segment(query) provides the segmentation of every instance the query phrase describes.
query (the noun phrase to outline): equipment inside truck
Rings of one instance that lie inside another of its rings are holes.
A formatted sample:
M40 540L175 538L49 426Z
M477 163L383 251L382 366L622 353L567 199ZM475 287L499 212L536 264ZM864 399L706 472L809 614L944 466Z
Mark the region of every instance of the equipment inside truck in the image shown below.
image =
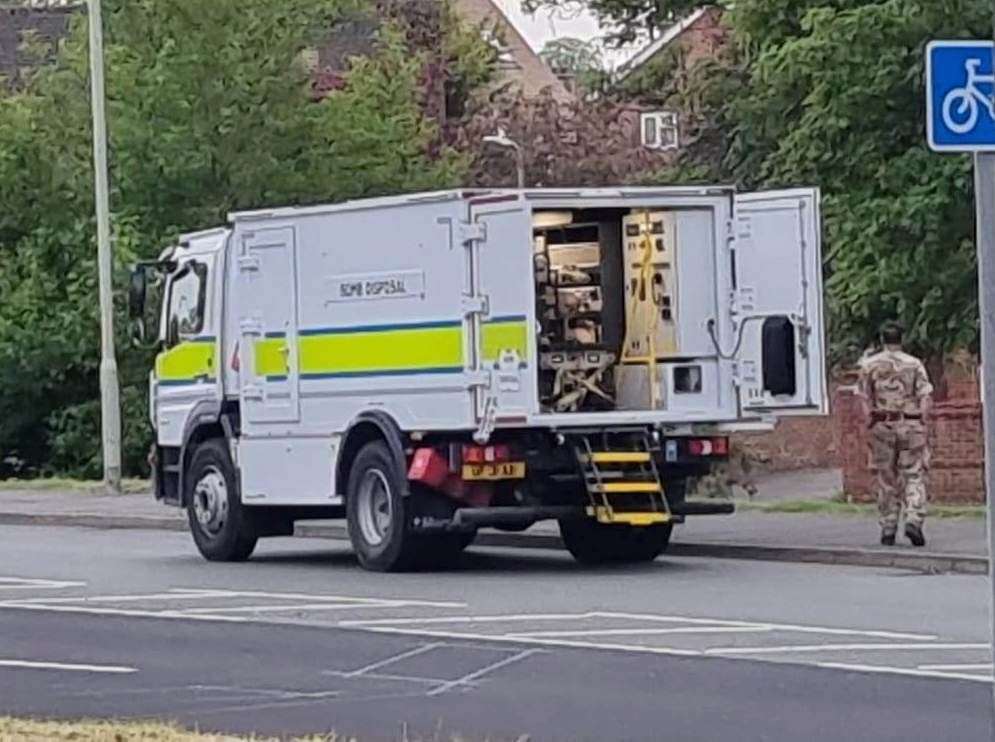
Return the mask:
M547 209L533 211L533 231L540 402L543 411L557 413L620 410L657 410L692 400L700 404L707 401L707 378L713 370L715 361L703 347L682 349L679 321L698 322L715 313L714 297L699 284L689 286L687 298L680 295L679 267L697 262L707 264L715 259L709 233L694 222L704 216L699 210L631 209ZM680 250L691 250L695 253L679 263ZM711 273L701 271L699 281Z

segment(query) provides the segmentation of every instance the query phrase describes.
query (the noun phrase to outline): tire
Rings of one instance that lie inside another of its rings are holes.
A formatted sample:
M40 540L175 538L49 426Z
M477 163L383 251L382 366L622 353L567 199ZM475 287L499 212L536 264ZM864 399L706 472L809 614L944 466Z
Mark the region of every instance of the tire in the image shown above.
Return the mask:
M233 467L226 442L218 438L202 442L195 450L185 476L185 499L189 525L196 545L201 554L210 561L244 561L252 554L258 539L252 516L242 504L237 476Z
M402 496L405 483L400 480L397 467L386 444L381 441L372 441L362 447L354 460L349 473L346 496L346 512L349 537L361 566L372 571L403 571L415 568L423 545L412 529L411 500Z
M602 524L591 518L563 520L559 522L561 536L567 549L579 563L591 565L613 563L628 563L651 562L667 548L672 530L672 523L637 527L633 526Z

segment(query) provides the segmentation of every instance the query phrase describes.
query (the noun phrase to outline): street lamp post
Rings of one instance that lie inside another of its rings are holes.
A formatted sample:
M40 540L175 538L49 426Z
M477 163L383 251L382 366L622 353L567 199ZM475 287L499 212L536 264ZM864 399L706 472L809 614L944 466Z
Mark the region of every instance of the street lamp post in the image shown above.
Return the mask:
M102 433L102 447L105 485L112 493L121 494L121 430L118 373L115 355L113 322L112 257L110 238L106 124L105 113L104 69L101 0L88 0L89 37L94 174L94 195L97 226L99 295L101 330L101 353L100 376Z
M508 137L504 129L499 127L497 134L483 137L483 142L487 144L492 144L504 148L511 149L515 152L517 176L517 188L520 190L525 188L525 168L524 153L520 145L516 142Z

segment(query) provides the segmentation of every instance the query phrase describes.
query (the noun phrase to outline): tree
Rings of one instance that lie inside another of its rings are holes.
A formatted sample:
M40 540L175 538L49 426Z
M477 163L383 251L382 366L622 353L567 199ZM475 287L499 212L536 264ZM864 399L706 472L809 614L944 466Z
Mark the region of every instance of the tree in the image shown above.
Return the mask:
M656 38L661 31L705 4L722 6L721 2L703 3L699 0L566 0L523 0L523 8L530 13L542 9L555 11L588 8L606 31L605 36L607 42L617 47L637 41Z
M403 32L388 21L381 29L376 55L356 62L344 88L316 104L299 54L346 13L364 9L356 0L214 0L193 10L182 0L105 0L108 111L117 286L125 285L123 272L130 259L154 256L179 233L224 222L228 211L277 204L297 204L457 184L467 160L441 141L441 131L425 113L423 87L427 55L406 46ZM0 473L6 468L88 474L99 473L98 335L87 75L86 18L78 16L56 63L33 74L22 91L0 99L0 350ZM149 356L129 348L127 338L119 337L125 423L125 467L132 473L142 470L149 441L145 395ZM118 328L125 327L119 291Z
M603 91L609 82L609 75L605 65L600 46L596 41L586 41L577 38L563 37L546 43L539 55L556 74L566 74L572 76L581 92L589 94Z

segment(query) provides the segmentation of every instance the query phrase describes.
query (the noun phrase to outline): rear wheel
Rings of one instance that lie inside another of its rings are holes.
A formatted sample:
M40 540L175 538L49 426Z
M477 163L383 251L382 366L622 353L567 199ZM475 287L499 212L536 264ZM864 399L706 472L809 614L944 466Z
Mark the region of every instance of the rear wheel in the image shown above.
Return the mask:
M567 549L577 561L584 564L651 562L667 548L672 530L671 523L637 527L626 525L602 524L591 518L562 520L559 524L562 538Z
M190 528L199 551L207 559L213 561L242 561L248 558L254 550L258 538L251 514L241 503L237 478L225 441L214 439L201 443L195 450L185 476L186 506Z

